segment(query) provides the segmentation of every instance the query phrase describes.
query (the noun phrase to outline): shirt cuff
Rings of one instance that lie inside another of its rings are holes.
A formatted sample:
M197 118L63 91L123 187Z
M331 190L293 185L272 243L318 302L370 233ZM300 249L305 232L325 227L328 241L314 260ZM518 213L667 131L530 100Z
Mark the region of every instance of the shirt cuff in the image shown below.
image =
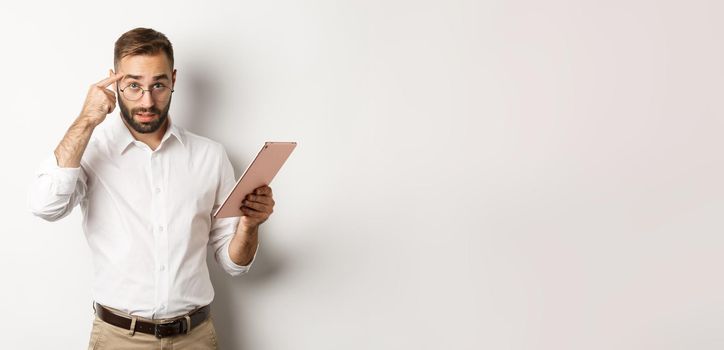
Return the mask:
M54 177L56 182L55 183L55 189L56 195L69 195L73 193L75 189L77 180L80 174L80 168L58 168Z
M71 168L65 168L58 165L55 155L53 153L46 161L43 173L49 175L52 180L53 187L53 193L56 195L69 195L74 193L77 181L81 172L81 167Z
M222 259L224 260L230 274L237 275L245 273L249 271L254 261L259 250L259 246L260 242L257 242L257 247L251 261L246 265L242 266L235 263L230 257L229 252L229 248L231 241L230 239L222 250Z

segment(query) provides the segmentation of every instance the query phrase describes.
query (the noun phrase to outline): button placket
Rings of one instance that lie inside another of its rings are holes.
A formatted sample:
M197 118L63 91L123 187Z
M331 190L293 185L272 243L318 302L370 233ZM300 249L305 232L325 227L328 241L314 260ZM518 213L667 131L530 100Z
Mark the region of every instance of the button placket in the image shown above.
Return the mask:
M168 303L169 279L170 279L167 267L168 263L168 235L166 227L166 215L165 209L166 202L165 198L166 196L163 190L163 183L164 173L162 165L162 160L158 152L153 152L151 156L151 187L153 190L152 201L155 224L156 224L156 245L157 283L156 304L159 310L164 314L167 310Z

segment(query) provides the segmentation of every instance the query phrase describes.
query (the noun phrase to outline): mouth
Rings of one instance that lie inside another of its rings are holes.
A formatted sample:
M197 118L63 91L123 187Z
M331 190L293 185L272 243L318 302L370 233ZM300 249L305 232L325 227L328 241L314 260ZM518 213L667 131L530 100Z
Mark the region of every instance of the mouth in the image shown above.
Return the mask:
M135 114L135 117L139 122L144 123L153 121L158 115L154 113L139 113Z

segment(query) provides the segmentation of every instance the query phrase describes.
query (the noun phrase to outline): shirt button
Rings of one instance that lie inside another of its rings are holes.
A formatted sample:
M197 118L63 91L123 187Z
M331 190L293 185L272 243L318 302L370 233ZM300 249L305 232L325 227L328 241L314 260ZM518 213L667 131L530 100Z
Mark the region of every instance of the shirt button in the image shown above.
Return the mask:
M156 193L160 193L160 191L161 191L159 187L156 187L155 190Z
M161 265L160 268L161 271L164 271L165 269L165 265Z
M161 232L165 229L164 228L163 226L159 226L158 228L159 232Z

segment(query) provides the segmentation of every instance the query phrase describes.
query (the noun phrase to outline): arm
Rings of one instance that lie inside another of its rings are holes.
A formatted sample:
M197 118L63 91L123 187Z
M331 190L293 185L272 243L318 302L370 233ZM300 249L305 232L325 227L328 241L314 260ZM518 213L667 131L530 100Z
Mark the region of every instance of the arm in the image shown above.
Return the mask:
M240 217L216 218L212 217L210 235L208 244L213 251L215 260L222 269L231 276L237 276L248 272L255 258L258 246L258 239L253 240L245 239L250 237L240 235L238 229ZM236 184L233 167L223 147L219 148L219 180L216 195L215 203L210 213L215 212L222 204L226 196ZM251 254L251 258L237 256L232 260L231 254L237 255L240 252L246 252ZM234 246L241 245L236 248L232 248L232 241L235 241ZM244 262L245 264L241 264L238 262Z
M246 196L241 209L243 214L238 223L237 230L229 246L229 254L232 261L239 265L244 265L251 262L256 253L256 248L258 244L258 230L260 225L267 220L273 211L274 203L272 189L268 186L263 186L254 190L254 192Z
M58 165L63 168L78 168L80 165L80 161L94 129L98 125L105 119L106 115L112 112L116 105L116 97L114 92L106 87L117 81L123 76L122 73L113 74L111 70L109 77L91 86L89 90L81 113L68 130L54 152Z
M216 261L224 268L226 272L233 276L248 272L257 254L259 242L258 235L259 226L266 221L273 211L274 203L272 196L272 189L268 186L263 186L256 189L246 197L241 208L243 216L234 218L213 219L209 244L214 248ZM220 163L220 185L217 191L217 199L212 213L222 204L225 195L232 189L235 183L233 169L226 153L222 149Z
M80 167L80 161L89 141L93 131L97 125L85 117L79 116L67 131L63 138L55 150L54 153L58 166L65 168L76 168Z
M234 263L241 266L249 265L252 261L256 253L258 245L258 226L248 232L237 232L232 239L229 248L229 256Z
M35 215L49 221L54 221L67 216L86 194L86 176L80 165L81 159L94 129L114 109L116 101L114 93L105 87L121 78L121 74L112 75L110 77L92 85L89 91L80 116L75 120L55 150L54 155L48 159L37 173L29 192L28 202L31 212Z

